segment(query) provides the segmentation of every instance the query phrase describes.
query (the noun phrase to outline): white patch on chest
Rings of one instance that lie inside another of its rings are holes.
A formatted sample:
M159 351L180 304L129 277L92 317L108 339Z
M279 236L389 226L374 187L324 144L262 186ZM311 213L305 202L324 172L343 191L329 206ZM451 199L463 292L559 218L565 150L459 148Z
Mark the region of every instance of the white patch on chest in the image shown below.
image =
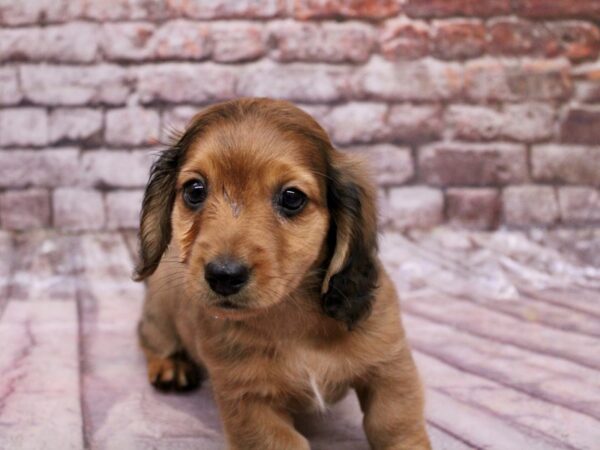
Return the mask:
M327 406L318 387L316 380L313 374L309 374L309 382L315 398L318 408L321 412L324 412L327 408Z

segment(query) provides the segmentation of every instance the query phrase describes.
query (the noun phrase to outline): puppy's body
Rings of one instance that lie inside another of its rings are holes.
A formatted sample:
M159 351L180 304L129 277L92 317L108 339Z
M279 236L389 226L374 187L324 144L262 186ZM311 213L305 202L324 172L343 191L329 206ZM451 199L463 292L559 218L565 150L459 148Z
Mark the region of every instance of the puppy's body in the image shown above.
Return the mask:
M342 398L349 388L355 388L365 415L364 426L373 449L413 449L430 448L424 428L421 386L400 322L397 297L391 282L376 256L373 190L357 165L332 149L324 132L311 118L287 103L267 100L243 100L214 107L196 118L190 131L180 139L180 153L169 167L155 166L146 194L142 222L142 263L137 269L141 278L151 275L139 336L147 357L150 380L158 385L167 383L183 388L193 382L193 366L180 355L186 354L209 373L231 449L307 449L309 443L293 428L292 412L320 409ZM235 258L251 268L241 290L221 295L205 283L208 264L224 256ZM184 203L177 195L197 179L209 187L200 207ZM305 203L291 214L277 202L286 185L305 192ZM155 184L163 191L153 192Z

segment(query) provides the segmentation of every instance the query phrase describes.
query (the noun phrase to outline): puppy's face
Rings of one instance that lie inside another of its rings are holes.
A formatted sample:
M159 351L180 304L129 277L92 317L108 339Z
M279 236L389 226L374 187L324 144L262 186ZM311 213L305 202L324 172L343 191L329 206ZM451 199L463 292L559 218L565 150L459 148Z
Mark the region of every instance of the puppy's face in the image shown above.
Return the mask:
M217 314L242 319L283 301L294 301L293 293L300 285L320 302L324 313L351 326L368 311L376 284L376 218L373 188L364 176L362 168L348 157L334 150L326 133L309 115L287 102L265 99L241 99L211 106L196 116L187 130L170 149L163 152L152 168L142 207L140 230L140 262L136 268L136 279L141 280L155 272L169 243L177 244L180 261L162 261L166 264L177 264L185 279L186 291L190 299L203 302Z
M177 243L185 266L188 291L200 301L204 301L219 314L232 316L247 315L282 301L322 263L329 222L324 174L326 167L322 156L305 140L274 127L262 118L250 116L240 120L215 124L191 143L176 179L176 194L172 217L173 237Z

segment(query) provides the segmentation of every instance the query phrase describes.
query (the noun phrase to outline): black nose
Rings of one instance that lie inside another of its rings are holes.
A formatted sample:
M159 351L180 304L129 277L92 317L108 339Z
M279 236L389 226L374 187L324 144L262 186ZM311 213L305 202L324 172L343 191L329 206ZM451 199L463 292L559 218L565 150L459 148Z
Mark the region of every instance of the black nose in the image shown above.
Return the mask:
M221 295L226 296L237 293L246 283L249 277L249 271L247 266L236 261L219 259L208 263L205 267L205 278L212 290Z

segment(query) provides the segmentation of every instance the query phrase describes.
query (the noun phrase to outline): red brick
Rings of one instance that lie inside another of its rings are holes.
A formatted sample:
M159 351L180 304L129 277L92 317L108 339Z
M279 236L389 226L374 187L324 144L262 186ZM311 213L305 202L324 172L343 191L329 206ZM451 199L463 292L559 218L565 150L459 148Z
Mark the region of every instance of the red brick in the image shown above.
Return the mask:
M338 67L331 65L313 65L294 63L283 66L272 63L267 60L259 63L247 66L239 75L237 95L242 96L265 96L303 102L327 102L345 100L352 97L351 75L353 71L347 67Z
M363 143L371 142L381 140L386 134L386 125L385 121L387 110L387 105L374 103L348 103L333 108L326 116L323 120L322 124L329 133L333 141L338 144Z
M600 186L600 147L595 146L591 147L574 145L566 145L548 144L534 146L531 151L531 156L532 174L535 180L547 182L556 182L576 184L586 184Z
M523 186L513 186L505 188L503 192L503 210L505 222L509 225L516 226L534 226L538 225L545 226L555 224L559 217L559 211L555 191L553 187L545 186L525 185Z
M129 80L126 69L118 66L104 64L90 67L82 66L25 65L21 66L21 80L23 92L26 98L35 103L55 105L82 105L103 103L108 104L123 104L130 93Z
M22 93L19 85L17 68L13 66L4 66L0 68L0 105L10 105L19 103L22 98Z
M430 48L430 32L429 27L425 22L419 21L411 21L404 18L390 20L386 22L384 27L380 34L379 45L381 53L386 59L393 60L409 60L421 58L429 54Z
M463 84L463 71L460 65L453 63L445 63L433 60L426 60L411 62L404 62L392 63L373 57L370 62L359 70L356 75L356 86L360 94L372 98L389 101L436 101L455 98L461 92Z
M54 226L66 230L78 231L85 230L96 230L103 229L106 221L105 214L104 203L100 192L93 190L87 190L79 188L61 188L54 191L53 196L53 214Z
M600 34L596 26L585 22L575 22L537 23L519 19L497 19L490 24L489 29L490 40L488 46L489 53L497 55L524 56L546 56L550 57L563 56L575 61L579 61L595 58L598 54L600 43Z
M160 127L159 113L153 110L136 107L126 107L128 108L110 110L106 112L105 139L106 143L114 146L125 145L138 146L152 144L156 144L158 140Z
M569 97L572 91L572 82L570 76L570 66L566 61L556 60L503 61L483 59L467 63L465 75L465 90L468 97L473 100L488 100L507 101L530 100L561 100Z
M375 34L373 28L365 24L355 23L299 23L292 20L272 23L269 28L269 39L273 47L272 57L281 62L300 61L325 62L339 63L346 62L365 62L369 57L374 44Z
M124 191L107 192L105 200L107 215L107 228L112 230L117 229L137 229L139 226L139 214L142 202L144 190L130 190Z
M511 0L406 0L405 11L409 16L418 17L440 17L463 16L479 16L486 17L507 14L511 11Z
M218 66L211 63L199 64L170 63L166 64L142 66L136 69L138 94L141 102L146 103L165 101L166 102L188 102L201 103L224 100L234 97L235 75L236 70L226 67Z
M31 190L7 191L0 195L0 221L2 228L10 230L24 230L36 228L47 227L50 225L50 201L48 191L39 189L29 189Z
M18 146L45 145L48 141L48 125L46 109L26 107L24 108L12 108L0 110L0 146Z
M286 11L286 0L250 0L242 1L220 0L200 1L178 0L167 0L166 3L168 11L171 15L188 17L195 19L210 19L243 18L270 18L283 15Z
M517 12L525 16L536 18L555 18L578 17L589 19L600 19L600 3L596 0L554 0L550 1L546 0L519 0L517 4Z
M108 188L121 187L128 188L135 187L137 188L145 186L149 175L149 170L156 153L148 150L144 150L128 152L121 150L110 151L106 150L97 150L83 153L81 160L82 171L81 176L81 184L88 187Z
M261 26L253 23L219 23L211 25L211 36L213 51L212 57L214 61L223 62L237 62L254 60L263 56L266 50L265 41L263 34L263 30Z
M389 207L390 225L393 229L402 230L414 228L429 228L442 223L443 219L444 200L441 190L425 187L417 186L419 187L403 187L390 189L388 203Z
M486 42L486 31L484 26L480 21L460 20L439 21L434 23L433 32L433 54L442 59L465 59L479 56L484 53Z
M12 28L0 29L0 61L17 60L76 62L92 62L96 57L98 45L98 25L81 22L74 22L64 25L44 27Z
M414 143L432 140L441 137L443 128L442 109L440 106L421 105L413 105L405 104L403 105L393 105L390 109L387 120L388 128L388 138L397 142Z
M395 186L403 184L412 179L414 175L414 165L410 149L405 147L399 147L389 144L380 144L365 146L353 147L346 149L352 153L356 153L362 156L367 163L372 175L379 186Z
M294 13L296 18L303 19L326 18L339 18L344 17L366 19L379 19L392 16L399 12L401 3L396 0L294 0Z
M473 186L500 185L524 182L527 178L527 163L525 146L516 144L494 143L486 144L440 143L424 147L419 150L419 163L420 175L425 182L435 185L444 186L455 186L460 185Z
M0 187L12 188L37 187L55 187L75 184L78 180L79 164L79 151L73 147L47 150L0 150Z
M155 41L153 37L156 31L155 25L148 23L132 22L134 23L107 23L103 24L101 33L101 46L104 57L109 60L142 60L151 57L155 55L154 49ZM197 28L189 27L187 32L195 32Z
M575 79L575 96L579 101L593 103L600 102L600 63L583 64L573 69L572 73Z
M447 190L446 197L446 209L449 222L460 227L475 230L491 230L496 228L499 222L501 209L501 205L499 192L495 189L455 188Z
M193 59L198 60L208 58L212 51L213 46L210 34L210 28L207 24L183 20L174 20L166 23L160 26L149 41L153 57L157 59Z
M597 189L585 187L573 187L570 186L558 188L560 210L562 222L571 225L587 225L600 222L600 193Z
M552 106L539 103L527 103L523 104L508 104L500 109L494 109L487 107L471 105L452 105L448 107L446 117L447 122L455 137L467 140L492 140L501 138L522 141L533 142L551 138L553 134L555 115L555 111Z
M51 143L62 142L75 142L89 144L97 143L100 139L100 135L103 124L102 112L91 108L58 108L51 111L49 118L49 139Z
M562 142L588 144L598 144L600 141L600 108L593 106L587 107L573 107L568 110L561 126L561 138Z

